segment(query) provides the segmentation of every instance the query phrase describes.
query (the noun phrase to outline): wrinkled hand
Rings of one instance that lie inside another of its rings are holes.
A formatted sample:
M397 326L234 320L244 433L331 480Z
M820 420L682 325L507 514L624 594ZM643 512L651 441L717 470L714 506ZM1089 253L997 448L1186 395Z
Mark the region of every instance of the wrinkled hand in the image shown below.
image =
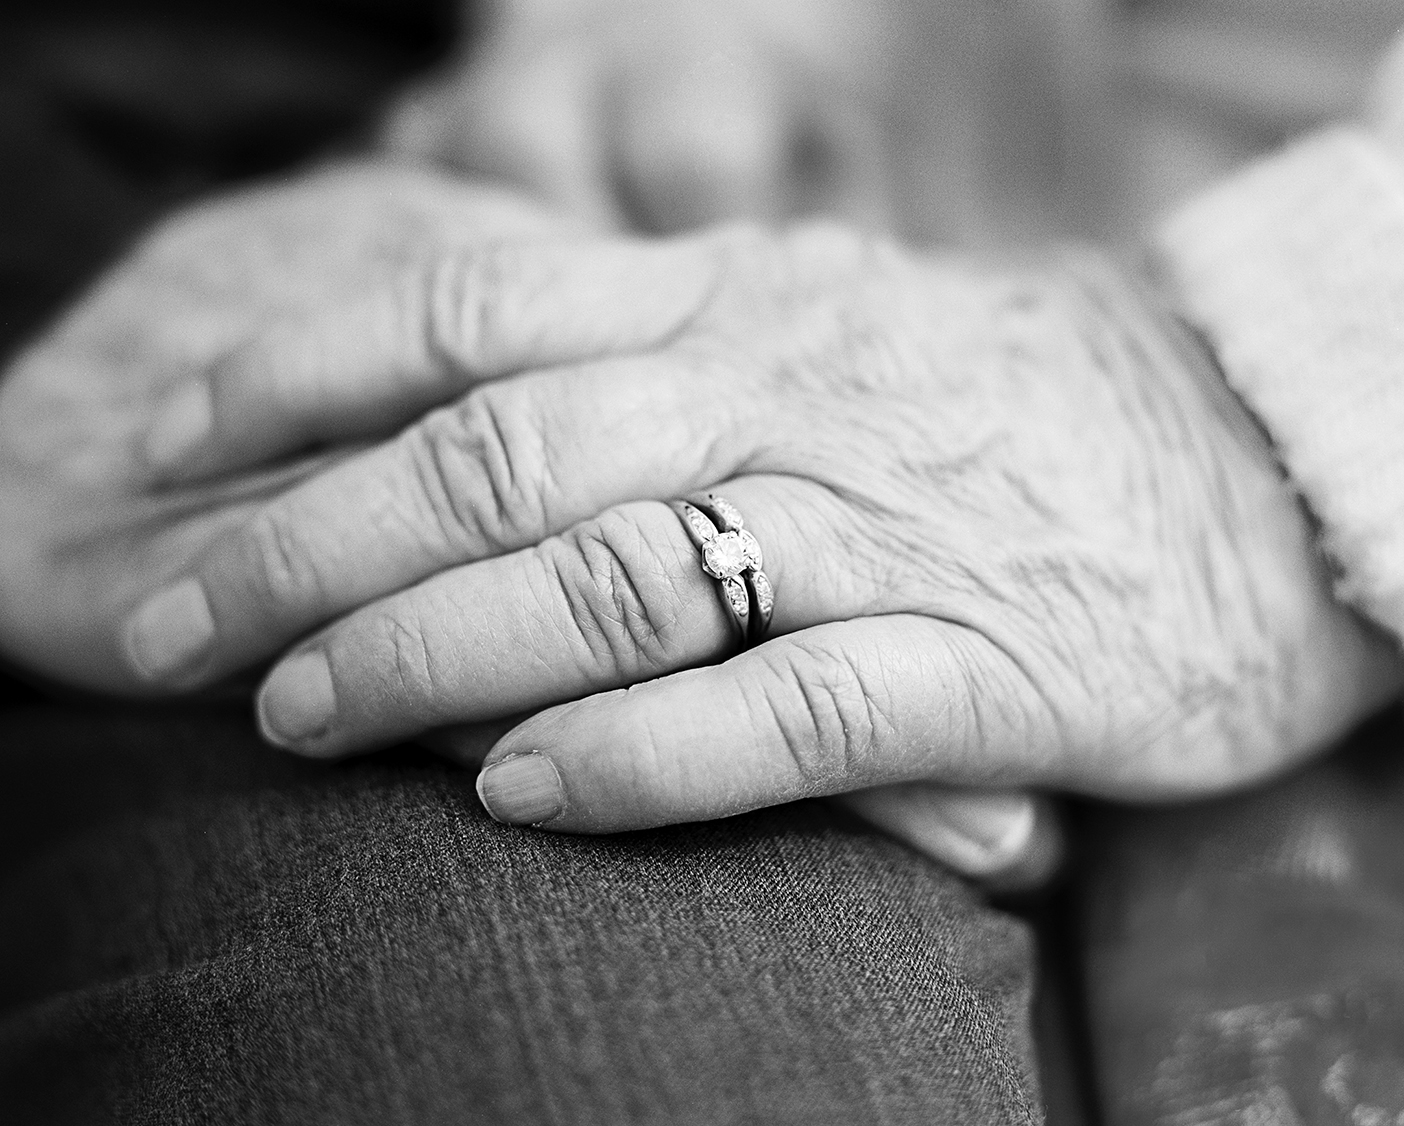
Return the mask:
M244 525L346 451L343 447L306 457L307 445L382 436L460 387L469 374L454 360L454 342L470 324L459 320L476 281L490 289L502 239L521 243L562 225L516 199L431 176L357 165L241 193L191 209L158 229L6 372L0 398L0 652L56 679L111 691L165 691L182 685L147 675L150 654L132 650L119 625L134 607L193 563L221 531ZM1044 804L1014 795L959 793L931 786L863 796L860 812L961 871L1009 884L1038 878L1055 861L1057 850ZM451 738L457 758L491 745L492 727L456 730ZM378 405L374 411L335 410L355 401L357 379L371 383ZM553 308L536 305L570 355L580 354ZM248 469L272 455L297 451L303 455L274 469ZM539 363L552 349L544 327L530 354ZM405 347L407 325L423 328L417 350ZM262 394L254 417L241 420L240 406ZM335 401L323 402L321 377L337 387ZM269 371L298 376L277 384L264 379ZM227 399L208 392L223 387L239 392ZM388 350L365 349L369 336ZM308 323L326 331L310 340Z
M160 226L8 368L0 390L0 649L13 660L63 681L111 691L151 690L150 679L134 674L121 648L119 624L134 604L192 563L213 537L313 470L318 459L230 476L228 470L263 462L271 450L388 433L443 397L423 356L416 361L417 384L404 386L379 418L348 421L331 410L305 420L295 437L278 427L242 432L230 447L213 452L224 475L219 482L172 484L165 467L202 442L217 406L204 395L205 375L254 337L267 346L300 338L299 324L328 310L355 319L361 306L394 283L401 303L385 315L411 317L437 284L423 271L446 268L456 250L471 250L513 234L521 240L561 226L515 198L430 175L361 164L245 191L190 209ZM186 478L199 471L199 452L181 462ZM382 390L395 372L376 364Z
M382 138L392 151L435 159L474 173L500 175L583 217L614 228L672 231L737 218L772 220L822 211L873 227L887 226L894 203L893 156L886 150L904 45L919 7L851 0L720 0L702 6L682 0L604 0L586 5L519 0L496 4L469 52L399 103L387 118Z
M398 102L386 117L381 139L390 150L518 184L603 227L671 232L738 217L772 220L825 211L873 230L897 229L920 240L957 231L968 237L980 224L965 166L970 165L971 49L979 38L948 5L889 0L725 0L700 6L680 0L501 0L489 6L470 48ZM1013 794L955 796L944 788L926 786L866 794L851 803L860 814L967 873L984 876L997 869L1048 870L1056 855L1047 803ZM979 838L978 861L964 841ZM1032 847L1042 859L1026 865Z
M1028 785L1142 799L1211 792L1277 772L1337 735L1398 685L1393 653L1330 598L1304 519L1265 446L1193 346L1148 312L1110 269L1001 271L914 257L834 229L814 228L777 238L736 230L665 243L585 242L503 247L471 264L494 283L450 285L430 323L372 315L307 323L297 346L262 347L213 371L214 436L298 425L287 404L371 420L427 360L450 356L467 394L400 433L292 488L226 534L128 622L136 668L158 683L201 684L258 660L309 633L268 675L258 699L265 734L282 746L322 757L369 749L437 727L543 709L510 730L488 754L479 792L499 819L573 831L605 831L722 815L795 798L926 780L978 786ZM777 596L772 638L729 661L730 632L713 584L666 498L715 487L737 505L762 544ZM376 356L396 378L337 380L304 358L329 353ZM468 389L477 372L521 370L522 374Z

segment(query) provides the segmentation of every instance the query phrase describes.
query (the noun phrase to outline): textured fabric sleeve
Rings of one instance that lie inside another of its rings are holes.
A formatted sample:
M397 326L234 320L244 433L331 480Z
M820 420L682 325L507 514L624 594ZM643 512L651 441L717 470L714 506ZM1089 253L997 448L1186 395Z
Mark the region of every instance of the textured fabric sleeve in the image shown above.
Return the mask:
M1322 527L1323 547L1338 569L1338 596L1404 638L1404 169L1387 146L1364 131L1341 129L1314 136L1189 202L1158 230L1154 251L1182 309L1215 349L1228 380L1270 433L1286 470Z

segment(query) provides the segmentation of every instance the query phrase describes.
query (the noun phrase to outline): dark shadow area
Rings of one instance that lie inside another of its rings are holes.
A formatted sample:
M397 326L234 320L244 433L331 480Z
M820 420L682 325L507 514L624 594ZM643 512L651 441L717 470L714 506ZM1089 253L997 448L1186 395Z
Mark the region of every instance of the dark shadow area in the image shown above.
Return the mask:
M0 356L14 349L140 230L174 205L224 184L277 170L312 156L357 145L372 114L390 88L439 57L456 35L455 5L444 0L303 0L190 4L11 0L0 11L0 265Z

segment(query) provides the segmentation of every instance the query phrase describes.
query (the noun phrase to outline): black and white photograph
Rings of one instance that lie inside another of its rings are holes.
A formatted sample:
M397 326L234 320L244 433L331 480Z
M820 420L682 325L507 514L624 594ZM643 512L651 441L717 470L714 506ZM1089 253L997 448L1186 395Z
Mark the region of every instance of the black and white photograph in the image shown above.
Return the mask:
M0 4L0 1126L1404 1126L1404 0L3 0Z

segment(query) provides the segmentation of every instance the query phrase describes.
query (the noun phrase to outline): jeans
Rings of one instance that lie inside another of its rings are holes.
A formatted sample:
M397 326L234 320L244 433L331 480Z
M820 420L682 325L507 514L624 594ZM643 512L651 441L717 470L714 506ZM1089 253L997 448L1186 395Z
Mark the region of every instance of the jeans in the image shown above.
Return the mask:
M1033 962L1027 926L989 907L944 870L819 804L807 803L719 822L603 838L569 837L496 825L479 810L469 775L407 752L326 768L264 750L241 713L84 711L39 704L0 719L6 815L0 835L0 1120L13 1123L664 1123L1024 1123L1042 1120L1028 1025Z

